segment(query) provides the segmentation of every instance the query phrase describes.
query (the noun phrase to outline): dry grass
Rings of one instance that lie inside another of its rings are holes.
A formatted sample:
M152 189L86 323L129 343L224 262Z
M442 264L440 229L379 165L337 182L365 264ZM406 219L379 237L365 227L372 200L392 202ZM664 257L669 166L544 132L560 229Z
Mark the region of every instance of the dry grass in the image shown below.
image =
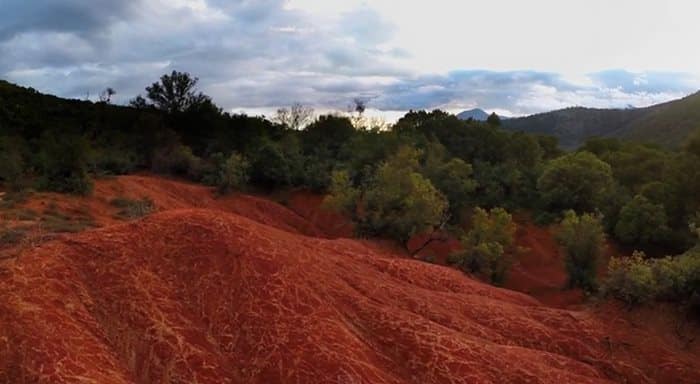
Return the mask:
M123 197L119 197L110 201L111 205L118 208L117 217L125 219L137 219L148 215L155 210L155 206L152 200L148 198L138 199L130 199Z

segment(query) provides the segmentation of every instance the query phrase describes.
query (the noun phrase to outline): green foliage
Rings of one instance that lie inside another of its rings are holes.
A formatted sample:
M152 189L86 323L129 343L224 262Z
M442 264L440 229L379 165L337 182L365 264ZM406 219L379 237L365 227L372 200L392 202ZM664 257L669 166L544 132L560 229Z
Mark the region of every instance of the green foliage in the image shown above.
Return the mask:
M472 199L472 195L477 185L472 176L472 167L461 159L453 158L446 162L438 160L431 161L426 164L424 173L435 187L437 187L445 196L449 203L449 211L452 218L459 219L463 210Z
M356 209L356 205L360 199L361 193L359 189L354 187L347 171L334 171L331 176L331 180L328 194L324 201L325 206L334 210L348 214L355 217Z
M700 292L700 248L696 248L678 256L669 256L659 259L647 259L643 253L635 251L631 258L611 258L608 267L608 275L603 287L603 293L617 298L631 304L641 304L656 299L675 301L689 304L695 310L699 309L697 299Z
M612 296L631 305L643 303L652 299L657 295L657 290L652 263L646 259L645 253L635 251L631 257L614 257L609 261L607 278L602 288L603 295Z
M647 245L654 243L660 242L666 239L669 231L666 214L663 206L659 204L655 204L642 195L637 195L624 206L620 211L619 218L614 231L617 238L623 242L628 244Z
M561 223L557 238L558 242L562 245L565 255L565 264L569 279L568 287L579 287L591 291L596 289L596 276L598 261L602 253L605 237L600 218L588 213L579 216L573 211L567 211Z
M92 160L93 164L91 167L95 173L103 175L122 175L131 173L138 169L140 161L139 156L133 151L108 148L103 148L93 151Z
M509 253L513 244L516 227L510 214L502 208L494 208L489 211L476 207L472 219L471 228L461 240L464 250L451 256L449 260L467 271L479 273L493 283L500 284L504 282L508 271L512 263L512 259Z
M202 176L203 170L202 160L193 154L191 149L184 145L176 144L178 145L168 146L163 148L159 148L154 151L151 162L152 171L158 173L181 176L187 177L194 180L200 180Z
M426 179L417 172L419 166L418 162L419 152L411 148L403 148L379 168L373 181L364 193L364 214L361 219L362 228L374 234L384 233L403 242L407 241L415 234L423 232L435 227L445 221L448 203L442 194Z
M610 166L589 152L577 152L553 160L547 165L543 173L537 182L537 188L540 192L543 203L551 210L559 210L572 209L578 212L592 212L599 208L605 203L605 199L612 189L614 182Z
M297 180L301 168L302 162L298 140L292 136L287 136L286 140L275 142L268 140L263 141L252 156L251 163L251 168L250 179L255 183L269 188L290 185Z
M249 180L249 174L250 164L241 154L233 153L229 157L222 161L220 161L216 170L216 176L214 183L220 194L226 194L236 190L241 190L246 186Z
M21 150L23 146L22 140L16 138L6 137L0 137L0 181L12 189L20 189L22 186L22 181L25 176L25 171L26 165Z
M64 193L69 193L85 195L92 191L92 183L87 171L88 167L89 145L85 139L76 135L47 132L42 136L39 156L41 175L39 182L39 188L45 190Z

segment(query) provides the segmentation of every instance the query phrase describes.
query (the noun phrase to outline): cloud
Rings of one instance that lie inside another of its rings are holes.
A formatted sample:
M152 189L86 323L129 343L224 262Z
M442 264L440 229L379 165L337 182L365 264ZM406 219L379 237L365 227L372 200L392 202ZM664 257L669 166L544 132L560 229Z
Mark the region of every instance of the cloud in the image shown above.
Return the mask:
M367 99L371 108L387 111L440 108L455 110L476 107L513 114L526 114L573 105L608 107L642 106L691 93L700 86L696 77L680 72L630 72L622 70L606 71L584 75L585 81L573 82L555 72L535 71L455 70L445 73L431 73L409 64L414 58L410 50L396 43L397 26L363 1L335 13L332 6L321 13L309 12L284 0L145 0L116 1L42 0L35 1L5 0L0 9L0 77L61 96L83 98L87 94L95 95L108 86L117 89L116 102L124 102L142 92L144 87L173 69L187 71L200 78L200 88L225 109L270 110L296 102L308 104L320 109L345 109L354 97Z

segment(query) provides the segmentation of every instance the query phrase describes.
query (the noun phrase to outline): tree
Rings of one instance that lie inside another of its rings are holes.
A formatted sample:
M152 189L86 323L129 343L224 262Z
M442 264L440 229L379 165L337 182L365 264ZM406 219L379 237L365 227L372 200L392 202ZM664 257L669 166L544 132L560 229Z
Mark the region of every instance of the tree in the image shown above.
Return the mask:
M477 206L472 217L471 229L461 240L464 250L451 256L450 261L457 264L464 270L481 274L492 282L499 284L503 282L512 263L512 259L509 254L513 245L516 228L511 215L502 208L493 208L489 212Z
M439 189L447 199L449 203L449 211L452 218L459 219L463 209L468 205L471 200L472 194L476 188L477 184L473 178L473 171L471 165L460 159L453 158L446 162L438 159L429 160L426 164L424 172L433 185Z
M331 180L327 196L324 200L324 206L349 215L356 219L356 207L362 192L358 188L354 187L347 171L341 170L343 171L334 171L331 176Z
M240 190L248 183L249 177L249 172L250 164L241 154L233 153L219 165L217 175L216 185L219 193L226 194L236 190Z
M137 96L129 101L129 106L139 109L145 109L150 107L146 99L141 96L142 95L137 95Z
M272 141L268 139L264 139L257 147L251 157L250 177L251 181L259 185L270 188L291 185L297 181L303 164L298 140L296 136L287 135L278 141Z
M106 89L102 91L99 97L100 102L107 103L108 105L111 101L112 96L116 94L116 92L113 88L109 87L106 88Z
M594 215L587 213L578 216L574 211L570 210L565 213L556 239L563 247L565 254L565 265L569 278L568 287L579 287L589 291L596 290L596 276L598 261L603 251L605 236L600 218Z
M414 235L431 229L443 222L448 206L446 199L431 183L418 172L418 157L421 153L411 148L402 148L399 152L379 167L373 181L364 194L364 213L360 220L363 228L375 234L386 234L405 243Z
M619 218L614 230L615 236L623 242L629 244L647 245L664 240L668 234L669 230L667 224L668 220L663 205L653 203L642 195L637 195L620 210Z
M572 209L578 212L591 212L601 207L614 185L611 167L588 151L574 153L552 160L545 168L543 173L537 181L537 186L544 204L551 210L556 211L567 209Z
M487 121L486 119L487 124L498 127L499 126L501 125L501 120L499 116L494 112L488 116Z
M169 113L182 112L194 106L210 101L209 97L196 90L196 86L198 82L198 78L192 76L186 72L179 72L174 70L170 75L166 74L162 76L159 81L146 88L148 98L154 105L158 109Z
M275 119L277 122L292 130L298 130L306 126L313 120L314 112L313 108L305 106L300 103L295 103L289 108L282 108L278 109Z

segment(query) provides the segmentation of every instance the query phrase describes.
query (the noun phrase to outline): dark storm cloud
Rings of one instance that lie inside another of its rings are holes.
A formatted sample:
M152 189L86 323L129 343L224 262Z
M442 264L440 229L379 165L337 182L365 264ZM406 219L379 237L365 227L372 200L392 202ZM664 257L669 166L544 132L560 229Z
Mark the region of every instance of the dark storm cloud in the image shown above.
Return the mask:
M369 101L369 107L385 110L479 107L523 114L576 104L601 106L649 103L692 91L697 84L688 75L658 72L637 74L622 71L612 71L590 74L591 84L577 85L565 80L558 74L533 71L498 72L485 70L462 70L440 75L425 75L399 64L411 55L403 49L390 44L395 28L369 7L361 7L332 19L321 19L288 7L285 0L137 0L129 1L37 0L4 0L0 5L0 77L61 96L84 98L88 93L94 97L107 86L117 89L116 102L124 102L138 94L161 75L174 69L188 71L200 78L200 87L224 108L273 108L299 102L322 108L344 109L357 96Z
M86 0L3 0L0 9L2 13L0 27L0 42L25 32L34 31L70 32L86 36L99 34L109 25L121 19L129 17L140 1L124 0Z

